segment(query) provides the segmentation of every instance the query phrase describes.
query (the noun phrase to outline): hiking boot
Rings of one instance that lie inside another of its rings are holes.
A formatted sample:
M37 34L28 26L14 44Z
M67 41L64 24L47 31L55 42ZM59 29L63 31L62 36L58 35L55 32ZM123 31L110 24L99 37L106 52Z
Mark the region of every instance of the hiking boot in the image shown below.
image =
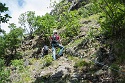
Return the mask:
M62 54L59 56L63 56L63 54Z
M61 56L57 54L57 56L56 54L57 59Z

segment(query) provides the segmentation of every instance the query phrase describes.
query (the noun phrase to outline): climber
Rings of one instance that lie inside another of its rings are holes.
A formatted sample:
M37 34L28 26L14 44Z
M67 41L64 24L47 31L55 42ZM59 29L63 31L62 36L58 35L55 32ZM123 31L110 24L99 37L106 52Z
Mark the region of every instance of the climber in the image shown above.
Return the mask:
M54 29L53 34L50 38L50 42L52 47L52 51L53 59L56 60L56 46L57 47L61 48L60 49L59 53L57 54L58 56L62 56L63 54L64 47L62 46L61 42L60 37L57 33L57 30L55 30Z
M42 49L42 57L45 57L43 56L48 55L49 47L46 45L44 45Z

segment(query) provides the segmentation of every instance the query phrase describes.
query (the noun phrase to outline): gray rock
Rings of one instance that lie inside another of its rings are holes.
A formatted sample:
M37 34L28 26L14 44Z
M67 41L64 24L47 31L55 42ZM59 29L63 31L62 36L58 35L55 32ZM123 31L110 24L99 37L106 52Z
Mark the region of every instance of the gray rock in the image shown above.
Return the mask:
M99 75L98 76L103 74L106 73L102 70L98 70L100 71L95 72L95 75Z
M24 64L24 66L28 66L30 62L29 61L28 59L25 59Z

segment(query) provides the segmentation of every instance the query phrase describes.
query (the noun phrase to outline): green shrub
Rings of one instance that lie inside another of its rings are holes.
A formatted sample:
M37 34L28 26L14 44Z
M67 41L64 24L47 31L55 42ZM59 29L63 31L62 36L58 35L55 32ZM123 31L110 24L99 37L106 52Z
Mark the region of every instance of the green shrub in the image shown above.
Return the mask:
M112 64L111 67L112 74L115 76L119 76L118 75L119 72L118 72L120 68L119 67L117 64Z
M20 70L23 70L24 66L23 65L23 60L12 60L11 62L12 66L13 66Z
M85 61L81 59L79 60L75 63L74 67L78 68L79 67L88 66L90 64Z
M43 61L43 65L47 67L47 66L51 65L51 64L53 60L52 56L50 55L46 55L48 56L45 56Z
M74 60L75 59L76 61L75 57L71 56L72 55L67 55L69 60Z
M119 58L117 59L118 63L121 63L125 62L124 59L125 61L125 55L123 54L117 57Z
M4 60L0 59L0 83L7 83L9 80L9 78L8 78L10 74L9 70L6 70L4 64Z

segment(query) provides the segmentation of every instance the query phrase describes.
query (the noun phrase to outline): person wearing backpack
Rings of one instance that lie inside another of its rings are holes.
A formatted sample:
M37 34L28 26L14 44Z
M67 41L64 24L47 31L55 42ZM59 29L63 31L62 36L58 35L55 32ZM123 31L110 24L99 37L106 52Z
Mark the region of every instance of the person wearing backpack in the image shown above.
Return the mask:
M55 61L56 59L56 47L60 48L60 52L59 50L58 56L61 56L63 53L64 48L61 43L60 37L57 33L57 30L55 30L54 29L53 34L50 39L51 39L52 52L53 58Z
M48 55L49 47L46 45L44 45L42 49L42 57L45 57L43 56Z

